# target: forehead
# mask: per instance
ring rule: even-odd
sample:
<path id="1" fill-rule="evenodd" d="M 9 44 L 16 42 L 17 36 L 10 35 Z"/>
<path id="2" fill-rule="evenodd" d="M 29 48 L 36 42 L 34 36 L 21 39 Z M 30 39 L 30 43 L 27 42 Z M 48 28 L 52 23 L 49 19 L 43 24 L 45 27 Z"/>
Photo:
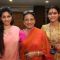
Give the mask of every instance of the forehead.
<path id="1" fill-rule="evenodd" d="M 53 8 L 49 9 L 49 12 L 58 12 L 57 9 Z"/>
<path id="2" fill-rule="evenodd" d="M 35 17 L 31 14 L 26 14 L 24 17 L 26 18 L 33 17 Z"/>
<path id="3" fill-rule="evenodd" d="M 12 15 L 7 11 L 6 11 L 1 14 L 3 15 Z"/>

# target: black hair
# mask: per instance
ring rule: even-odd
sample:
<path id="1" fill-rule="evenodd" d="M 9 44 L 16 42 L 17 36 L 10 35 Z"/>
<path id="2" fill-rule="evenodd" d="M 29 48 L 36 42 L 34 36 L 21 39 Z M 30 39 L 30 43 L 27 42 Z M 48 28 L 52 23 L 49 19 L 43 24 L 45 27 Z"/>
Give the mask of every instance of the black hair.
<path id="1" fill-rule="evenodd" d="M 5 12 L 8 12 L 12 17 L 12 12 L 10 8 L 8 7 L 4 7 L 0 9 L 0 56 L 1 58 L 4 54 L 5 49 L 4 42 L 4 38 L 3 40 L 4 34 L 4 25 L 1 19 L 2 14 Z M 13 23 L 13 19 L 11 22 L 11 26 Z"/>
<path id="2" fill-rule="evenodd" d="M 53 5 L 49 7 L 47 11 L 47 13 L 48 13 L 50 9 L 56 9 L 59 14 L 60 12 L 60 8 L 57 6 Z"/>
<path id="3" fill-rule="evenodd" d="M 2 21 L 0 19 L 0 58 L 4 53 L 5 47 L 4 46 L 4 42 L 3 38 L 4 28 Z"/>

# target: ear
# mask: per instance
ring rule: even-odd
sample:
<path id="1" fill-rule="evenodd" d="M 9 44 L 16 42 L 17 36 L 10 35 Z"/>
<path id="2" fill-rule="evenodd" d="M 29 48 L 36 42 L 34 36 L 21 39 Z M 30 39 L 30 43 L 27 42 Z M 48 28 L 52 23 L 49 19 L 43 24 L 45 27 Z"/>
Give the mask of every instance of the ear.
<path id="1" fill-rule="evenodd" d="M 59 12 L 59 16 L 60 18 L 60 14 Z"/>
<path id="2" fill-rule="evenodd" d="M 35 24 L 36 23 L 36 19 L 34 23 Z"/>
<path id="3" fill-rule="evenodd" d="M 25 22 L 23 21 L 24 26 L 25 24 Z"/>

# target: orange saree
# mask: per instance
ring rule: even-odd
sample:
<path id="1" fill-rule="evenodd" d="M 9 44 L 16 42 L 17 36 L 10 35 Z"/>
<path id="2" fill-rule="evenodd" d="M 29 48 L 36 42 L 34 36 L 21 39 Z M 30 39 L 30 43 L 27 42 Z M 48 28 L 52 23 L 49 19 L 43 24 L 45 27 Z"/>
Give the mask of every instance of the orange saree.
<path id="1" fill-rule="evenodd" d="M 20 47 L 21 45 L 20 52 L 20 59 L 23 60 L 53 60 L 50 54 L 50 46 L 48 42 L 47 38 L 44 32 L 41 30 L 37 28 L 35 28 L 31 30 L 29 34 L 24 40 L 19 43 L 21 44 Z M 34 51 L 42 51 L 44 55 L 42 56 L 35 56 L 31 58 L 27 57 L 26 56 L 25 54 L 29 52 L 33 52 Z"/>

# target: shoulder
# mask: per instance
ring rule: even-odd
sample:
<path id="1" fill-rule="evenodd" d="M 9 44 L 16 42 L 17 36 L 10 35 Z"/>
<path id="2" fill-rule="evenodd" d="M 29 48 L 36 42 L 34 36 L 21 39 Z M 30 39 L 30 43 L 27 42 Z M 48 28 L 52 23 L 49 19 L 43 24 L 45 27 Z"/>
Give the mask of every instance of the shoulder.
<path id="1" fill-rule="evenodd" d="M 12 28 L 15 29 L 19 30 L 21 29 L 17 26 L 14 26 L 13 24 Z"/>
<path id="2" fill-rule="evenodd" d="M 42 25 L 42 27 L 48 27 L 50 23 L 48 24 Z"/>
<path id="3" fill-rule="evenodd" d="M 11 27 L 15 28 L 20 29 L 18 26 L 14 26 L 14 25 Z"/>
<path id="4" fill-rule="evenodd" d="M 42 29 L 36 28 L 37 32 L 42 33 L 43 35 L 44 31 Z"/>
<path id="5" fill-rule="evenodd" d="M 45 31 L 42 29 L 37 28 L 37 35 L 39 35 L 39 37 L 43 38 L 47 38 Z"/>
<path id="6" fill-rule="evenodd" d="M 42 25 L 41 29 L 45 31 L 45 30 L 49 29 L 49 27 L 50 23 L 44 25 Z"/>
<path id="7" fill-rule="evenodd" d="M 18 27 L 13 25 L 11 28 L 11 29 L 14 33 L 15 31 L 19 33 L 21 29 Z"/>

